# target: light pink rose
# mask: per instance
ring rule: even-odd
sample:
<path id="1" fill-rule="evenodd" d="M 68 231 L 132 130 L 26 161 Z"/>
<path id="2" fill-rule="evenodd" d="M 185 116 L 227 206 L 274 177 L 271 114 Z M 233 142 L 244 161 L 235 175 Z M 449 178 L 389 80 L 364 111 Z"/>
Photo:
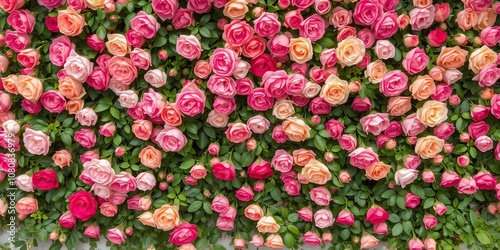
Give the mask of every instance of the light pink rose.
<path id="1" fill-rule="evenodd" d="M 106 236 L 109 241 L 115 244 L 121 245 L 126 239 L 127 238 L 126 235 L 123 230 L 121 230 L 117 228 L 111 228 L 113 229 L 109 229 Z"/>
<path id="2" fill-rule="evenodd" d="M 463 73 L 460 71 L 456 69 L 449 69 L 445 71 L 445 74 L 443 78 L 443 82 L 449 85 L 450 85 L 456 82 L 461 79 L 462 79 Z"/>
<path id="3" fill-rule="evenodd" d="M 209 62 L 210 66 L 215 74 L 222 76 L 231 76 L 234 72 L 236 68 L 238 59 L 237 54 L 233 51 L 228 49 L 222 48 L 218 48 L 211 54 Z"/>
<path id="4" fill-rule="evenodd" d="M 179 3 L 178 0 L 153 0 L 152 3 L 152 8 L 155 13 L 159 16 L 162 21 L 173 18 L 176 12 L 179 7 Z"/>
<path id="5" fill-rule="evenodd" d="M 312 189 L 311 189 L 309 193 L 311 200 L 315 202 L 318 206 L 328 206 L 331 200 L 331 194 L 329 190 L 327 188 L 323 187 L 316 187 Z"/>
<path id="6" fill-rule="evenodd" d="M 88 60 L 87 58 L 80 56 L 73 50 L 72 49 L 67 58 L 66 57 L 66 62 L 64 64 L 64 69 L 69 76 L 80 82 L 85 82 L 88 76 L 92 73 L 93 69 L 93 63 Z"/>
<path id="7" fill-rule="evenodd" d="M 463 177 L 458 184 L 457 189 L 459 194 L 466 194 L 470 195 L 475 193 L 479 190 L 474 179 L 475 178 L 467 177 L 469 178 Z"/>
<path id="8" fill-rule="evenodd" d="M 415 112 L 412 114 L 408 115 L 402 123 L 403 130 L 406 136 L 416 136 L 426 130 L 426 125 L 419 120 L 418 119 Z"/>
<path id="9" fill-rule="evenodd" d="M 136 178 L 137 188 L 138 189 L 142 191 L 146 191 L 151 190 L 155 187 L 156 183 L 156 179 L 155 176 L 150 173 L 146 172 L 141 172 L 143 173 L 138 174 Z"/>
<path id="10" fill-rule="evenodd" d="M 151 60 L 151 55 L 147 52 L 141 49 L 137 48 L 134 49 L 134 50 L 130 52 L 130 58 L 132 61 L 133 65 L 137 67 L 138 68 L 146 70 L 152 65 Z"/>
<path id="11" fill-rule="evenodd" d="M 131 175 L 130 173 L 125 172 L 121 172 L 117 174 L 116 174 L 113 179 L 109 185 L 110 189 L 113 191 L 121 193 L 126 193 L 134 191 L 137 189 L 137 185 L 136 178 Z"/>
<path id="12" fill-rule="evenodd" d="M 51 142 L 49 136 L 40 131 L 32 130 L 31 128 L 27 128 L 23 134 L 23 140 L 25 148 L 27 149 L 29 153 L 37 155 L 46 155 L 49 151 L 51 144 Z"/>
<path id="13" fill-rule="evenodd" d="M 316 13 L 321 14 L 319 15 L 324 15 L 328 13 L 330 11 L 331 7 L 331 2 L 328 0 L 315 0 L 315 7 Z"/>
<path id="14" fill-rule="evenodd" d="M 190 82 L 182 88 L 181 92 L 176 95 L 176 103 L 180 111 L 184 114 L 192 117 L 198 114 L 202 114 L 204 112 L 206 97 L 203 91 L 198 88 L 194 82 Z"/>
<path id="15" fill-rule="evenodd" d="M 108 185 L 113 179 L 115 175 L 114 170 L 113 170 L 109 161 L 100 159 L 95 159 L 95 158 L 91 160 L 84 163 L 83 164 L 84 171 L 86 176 L 87 177 L 93 182 L 97 184 L 104 185 Z"/>
<path id="16" fill-rule="evenodd" d="M 15 185 L 20 189 L 23 191 L 28 192 L 34 192 L 33 184 L 32 181 L 32 177 L 25 174 L 24 174 L 17 176 L 15 179 Z"/>
<path id="17" fill-rule="evenodd" d="M 388 126 L 390 121 L 389 120 L 389 114 L 385 113 L 378 113 L 376 114 L 371 114 L 364 117 L 360 119 L 360 123 L 362 124 L 363 130 L 367 133 L 371 133 L 375 135 L 378 135 L 385 130 Z"/>
<path id="18" fill-rule="evenodd" d="M 257 115 L 252 117 L 247 121 L 247 125 L 248 127 L 253 133 L 262 134 L 269 129 L 270 125 L 270 124 L 269 120 L 264 117 L 260 115 Z"/>
<path id="19" fill-rule="evenodd" d="M 228 122 L 229 118 L 228 115 L 221 114 L 215 111 L 215 110 L 211 110 L 213 111 L 210 111 L 207 118 L 207 122 L 212 126 L 216 128 L 221 128 L 226 126 Z"/>
<path id="20" fill-rule="evenodd" d="M 414 75 L 424 70 L 428 63 L 429 59 L 424 50 L 419 48 L 415 48 L 408 52 L 408 53 L 403 61 L 403 66 L 408 73 L 412 75 Z"/>
<path id="21" fill-rule="evenodd" d="M 432 5 L 430 5 L 424 8 L 416 8 L 412 9 L 409 13 L 412 30 L 419 30 L 426 29 L 430 27 L 434 21 L 435 17 L 435 7 Z"/>
<path id="22" fill-rule="evenodd" d="M 139 97 L 137 95 L 133 90 L 124 90 L 126 91 L 122 91 L 119 95 L 119 99 L 118 100 L 121 106 L 129 109 L 134 107 L 137 105 Z"/>
<path id="23" fill-rule="evenodd" d="M 162 101 L 163 97 L 162 95 L 154 91 L 153 89 L 149 88 L 147 92 L 143 94 L 143 96 L 140 105 L 142 109 L 145 114 L 152 118 L 159 117 L 160 113 L 165 105 L 165 101 Z"/>
<path id="24" fill-rule="evenodd" d="M 254 26 L 255 32 L 258 36 L 263 37 L 271 37 L 275 35 L 280 31 L 281 25 L 280 20 L 279 22 L 278 17 L 275 13 L 265 12 L 260 15 L 260 17 L 255 20 L 254 21 Z"/>
<path id="25" fill-rule="evenodd" d="M 96 124 L 98 117 L 96 113 L 93 109 L 87 107 L 82 109 L 76 114 L 75 119 L 83 126 L 93 126 Z"/>
<path id="26" fill-rule="evenodd" d="M 159 69 L 155 69 L 153 70 L 149 70 L 144 76 L 145 81 L 149 83 L 152 86 L 156 88 L 159 88 L 165 85 L 167 80 L 167 76 L 165 72 Z"/>
<path id="27" fill-rule="evenodd" d="M 344 134 L 338 139 L 340 147 L 343 149 L 349 152 L 351 152 L 356 149 L 357 143 L 356 139 L 351 135 Z"/>
<path id="28" fill-rule="evenodd" d="M 351 24 L 352 22 L 352 11 L 349 11 L 342 7 L 338 6 L 333 9 L 332 13 L 329 18 L 329 23 L 335 28 L 341 29 Z"/>
<path id="29" fill-rule="evenodd" d="M 417 179 L 419 171 L 414 169 L 406 168 L 404 168 L 397 171 L 396 170 L 395 176 L 395 180 L 396 184 L 401 186 L 403 188 L 408 185 L 412 183 L 413 181 Z"/>
<path id="30" fill-rule="evenodd" d="M 200 60 L 196 62 L 194 69 L 194 74 L 198 77 L 204 79 L 206 79 L 210 74 L 212 70 L 208 62 L 204 60 Z"/>
<path id="31" fill-rule="evenodd" d="M 474 141 L 474 145 L 482 152 L 485 152 L 491 150 L 493 147 L 493 143 L 492 139 L 489 136 L 483 135 L 479 137 Z"/>
<path id="32" fill-rule="evenodd" d="M 357 148 L 348 155 L 350 158 L 350 164 L 361 169 L 366 169 L 371 165 L 374 163 L 379 162 L 379 160 L 378 155 L 374 152 L 372 148 Z"/>
<path id="33" fill-rule="evenodd" d="M 176 52 L 183 57 L 191 61 L 199 58 L 203 50 L 202 50 L 200 41 L 193 35 L 181 35 L 177 38 L 176 47 Z"/>
<path id="34" fill-rule="evenodd" d="M 333 218 L 333 215 L 331 211 L 326 209 L 321 209 L 314 213 L 314 216 L 315 226 L 319 228 L 327 228 L 333 225 L 335 218 Z"/>
<path id="35" fill-rule="evenodd" d="M 386 60 L 394 57 L 395 55 L 395 48 L 393 44 L 388 40 L 378 40 L 376 43 L 375 47 L 375 51 L 377 55 L 378 58 L 381 59 Z"/>
<path id="36" fill-rule="evenodd" d="M 300 23 L 301 24 L 299 28 L 299 35 L 302 37 L 308 38 L 313 42 L 314 42 L 322 38 L 326 31 L 326 29 L 327 25 L 325 20 L 318 14 L 313 14 Z"/>
<path id="37" fill-rule="evenodd" d="M 161 148 L 166 152 L 177 152 L 183 149 L 187 143 L 187 139 L 185 135 L 178 128 L 167 125 L 165 125 L 164 129 L 160 131 L 161 132 L 157 135 L 156 140 Z"/>

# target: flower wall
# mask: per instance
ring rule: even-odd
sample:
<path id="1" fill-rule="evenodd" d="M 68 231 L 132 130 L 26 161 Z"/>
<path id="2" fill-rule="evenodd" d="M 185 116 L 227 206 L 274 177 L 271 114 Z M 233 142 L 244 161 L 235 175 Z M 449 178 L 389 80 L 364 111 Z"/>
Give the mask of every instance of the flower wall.
<path id="1" fill-rule="evenodd" d="M 373 247 L 381 241 L 395 249 L 454 249 L 463 242 L 471 248 L 494 249 L 500 240 L 500 224 L 498 218 L 500 191 L 500 94 L 499 81 L 500 3 L 489 0 L 444 1 L 440 0 L 152 0 L 0 0 L 1 53 L 0 130 L 0 220 L 4 231 L 13 231 L 12 244 L 27 250 L 42 241 L 53 240 L 51 249 L 74 248 L 81 241 L 95 247 L 100 235 L 106 238 L 111 249 L 225 249 L 217 243 L 222 235 L 230 235 L 235 248 L 263 245 L 274 248 L 327 245 L 332 249 L 356 249 Z"/>

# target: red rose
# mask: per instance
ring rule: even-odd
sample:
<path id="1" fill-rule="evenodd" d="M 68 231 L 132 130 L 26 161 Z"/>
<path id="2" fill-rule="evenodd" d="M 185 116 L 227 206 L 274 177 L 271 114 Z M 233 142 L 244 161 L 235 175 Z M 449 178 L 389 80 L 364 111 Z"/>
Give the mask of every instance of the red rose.
<path id="1" fill-rule="evenodd" d="M 275 60 L 268 54 L 264 53 L 264 54 L 252 59 L 250 63 L 251 65 L 249 72 L 258 77 L 262 77 L 267 71 L 276 71 L 277 69 L 277 64 Z"/>
<path id="2" fill-rule="evenodd" d="M 174 228 L 174 229 L 170 234 L 169 240 L 172 244 L 180 246 L 181 245 L 187 244 L 192 242 L 198 237 L 198 233 L 196 227 L 196 225 L 185 222 L 178 226 Z"/>
<path id="3" fill-rule="evenodd" d="M 233 165 L 231 165 L 226 162 L 219 162 L 212 165 L 212 171 L 215 177 L 218 179 L 226 181 L 231 181 L 235 179 L 236 177 L 235 169 Z"/>
<path id="4" fill-rule="evenodd" d="M 55 170 L 48 169 L 46 170 L 39 171 L 34 173 L 32 179 L 33 186 L 38 189 L 45 190 L 51 190 L 59 187 L 59 183 L 57 179 L 57 174 Z"/>
<path id="5" fill-rule="evenodd" d="M 86 221 L 95 215 L 97 210 L 97 202 L 89 192 L 81 190 L 69 196 L 69 203 L 68 207 L 70 212 L 77 218 L 83 220 L 81 221 Z"/>
<path id="6" fill-rule="evenodd" d="M 384 223 L 389 217 L 389 213 L 386 212 L 383 208 L 379 206 L 374 206 L 376 207 L 371 207 L 367 212 L 365 221 L 375 224 Z"/>
<path id="7" fill-rule="evenodd" d="M 266 179 L 272 176 L 273 172 L 270 166 L 271 165 L 269 162 L 265 161 L 257 161 L 253 163 L 248 167 L 247 172 L 249 177 L 255 179 Z"/>
<path id="8" fill-rule="evenodd" d="M 433 30 L 428 34 L 429 44 L 434 47 L 438 47 L 442 45 L 446 40 L 447 36 L 447 33 L 440 28 L 437 28 Z"/>

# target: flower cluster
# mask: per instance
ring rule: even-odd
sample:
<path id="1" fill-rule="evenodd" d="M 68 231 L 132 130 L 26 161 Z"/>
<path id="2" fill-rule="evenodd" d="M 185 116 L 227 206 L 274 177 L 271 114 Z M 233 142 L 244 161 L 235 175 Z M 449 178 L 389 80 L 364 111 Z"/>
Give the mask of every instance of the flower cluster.
<path id="1" fill-rule="evenodd" d="M 498 85 L 500 78 L 500 3 L 489 0 L 259 0 L 37 0 L 0 0 L 0 76 L 0 220 L 4 226 L 14 218 L 21 231 L 15 238 L 15 247 L 30 248 L 38 241 L 52 240 L 54 249 L 64 244 L 72 250 L 83 237 L 94 245 L 103 232 L 114 249 L 129 248 L 223 249 L 217 242 L 222 235 L 230 235 L 235 248 L 244 248 L 250 245 L 297 249 L 301 244 L 351 249 L 370 248 L 384 242 L 392 247 L 415 250 L 450 249 L 462 244 L 494 248 L 500 239 L 493 231 L 500 230 L 497 214 L 500 209 L 500 89 Z"/>

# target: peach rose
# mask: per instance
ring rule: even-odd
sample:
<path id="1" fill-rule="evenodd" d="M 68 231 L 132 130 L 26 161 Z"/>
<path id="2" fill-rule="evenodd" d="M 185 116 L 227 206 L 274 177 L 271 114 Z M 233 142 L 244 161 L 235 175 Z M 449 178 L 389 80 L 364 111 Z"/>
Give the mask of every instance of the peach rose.
<path id="1" fill-rule="evenodd" d="M 290 39 L 289 50 L 289 55 L 291 60 L 296 62 L 299 63 L 305 63 L 310 60 L 312 59 L 314 52 L 313 53 L 313 48 L 311 42 L 312 41 L 308 38 L 298 37 L 300 38 L 292 38 Z"/>
<path id="2" fill-rule="evenodd" d="M 43 91 L 43 86 L 41 82 L 38 78 L 33 77 L 24 75 L 20 75 L 17 77 L 16 88 L 17 90 L 19 94 L 20 94 L 26 99 L 33 102 L 37 102 L 41 96 Z"/>
<path id="3" fill-rule="evenodd" d="M 149 211 L 142 213 L 138 218 L 138 219 L 142 224 L 153 227 L 156 227 L 156 222 L 155 224 L 154 215 L 150 212 Z"/>
<path id="4" fill-rule="evenodd" d="M 32 197 L 23 197 L 16 203 L 15 208 L 16 210 L 19 214 L 28 215 L 38 210 L 38 200 Z"/>
<path id="5" fill-rule="evenodd" d="M 482 46 L 482 47 L 476 50 L 470 55 L 469 62 L 469 67 L 473 72 L 477 74 L 478 73 L 483 69 L 497 62 L 497 54 L 491 49 L 487 46 Z"/>
<path id="6" fill-rule="evenodd" d="M 165 204 L 159 208 L 154 211 L 153 217 L 156 227 L 165 231 L 168 231 L 174 228 L 178 225 L 180 224 L 179 207 L 177 206 L 172 206 L 168 204 Z"/>
<path id="7" fill-rule="evenodd" d="M 279 234 L 270 234 L 266 239 L 265 246 L 268 247 L 277 249 L 281 249 L 285 246 L 284 245 L 282 238 Z"/>
<path id="8" fill-rule="evenodd" d="M 466 58 L 468 54 L 468 51 L 460 48 L 459 46 L 451 47 L 451 48 L 443 46 L 439 55 L 436 60 L 437 65 L 444 68 L 451 69 L 456 69 L 464 65 Z"/>
<path id="9" fill-rule="evenodd" d="M 282 99 L 282 100 L 277 101 L 274 106 L 272 114 L 277 118 L 281 120 L 285 119 L 289 117 L 295 113 L 295 110 L 291 100 L 286 99 Z"/>
<path id="10" fill-rule="evenodd" d="M 459 27 L 464 31 L 471 29 L 471 28 L 477 24 L 477 21 L 478 17 L 476 12 L 470 8 L 466 8 L 458 13 L 457 16 L 456 20 Z"/>
<path id="11" fill-rule="evenodd" d="M 230 1 L 229 1 L 225 4 L 223 12 L 224 16 L 225 16 L 233 20 L 238 19 L 243 19 L 248 11 L 248 9 L 247 4 L 245 0 L 232 0 Z"/>
<path id="12" fill-rule="evenodd" d="M 166 102 L 165 105 L 161 111 L 160 115 L 162 119 L 167 125 L 174 126 L 178 126 L 182 124 L 182 119 L 183 115 L 179 108 L 178 108 L 176 103 L 172 103 Z"/>
<path id="13" fill-rule="evenodd" d="M 60 150 L 55 152 L 52 158 L 55 164 L 62 168 L 62 167 L 69 166 L 72 161 L 72 155 L 66 150 Z"/>
<path id="14" fill-rule="evenodd" d="M 296 117 L 289 117 L 283 122 L 282 126 L 285 133 L 289 138 L 291 141 L 300 142 L 305 140 L 310 136 L 310 132 L 311 128 L 302 120 Z"/>
<path id="15" fill-rule="evenodd" d="M 364 73 L 365 77 L 369 79 L 371 83 L 380 83 L 387 72 L 387 68 L 385 64 L 382 60 L 375 60 L 377 61 L 369 63 Z"/>
<path id="16" fill-rule="evenodd" d="M 91 9 L 96 10 L 100 8 L 104 8 L 105 4 L 108 1 L 104 0 L 85 0 L 86 5 Z"/>
<path id="17" fill-rule="evenodd" d="M 84 101 L 81 99 L 73 99 L 68 101 L 67 100 L 66 106 L 66 110 L 68 110 L 69 114 L 76 114 L 82 109 L 84 105 Z"/>
<path id="18" fill-rule="evenodd" d="M 492 27 L 495 23 L 497 16 L 497 14 L 490 8 L 488 8 L 484 11 L 479 13 L 476 25 L 474 25 L 474 29 L 478 30 L 482 30 L 488 27 Z"/>
<path id="19" fill-rule="evenodd" d="M 416 153 L 423 159 L 429 159 L 433 158 L 439 154 L 443 149 L 444 145 L 444 140 L 439 138 L 435 136 L 430 136 L 429 134 L 429 136 L 418 138 L 417 142 L 415 146 L 415 153 Z"/>
<path id="20" fill-rule="evenodd" d="M 251 220 L 256 221 L 260 220 L 263 217 L 264 213 L 262 209 L 259 205 L 255 204 L 250 204 L 252 205 L 247 206 L 244 211 L 245 216 Z"/>
<path id="21" fill-rule="evenodd" d="M 280 227 L 280 225 L 278 225 L 275 219 L 271 216 L 263 216 L 257 223 L 257 230 L 261 233 L 276 233 L 279 231 Z"/>
<path id="22" fill-rule="evenodd" d="M 69 76 L 65 76 L 67 77 L 61 78 L 59 80 L 59 93 L 66 98 L 71 99 L 81 99 L 86 93 L 85 89 L 83 88 L 82 83 L 76 80 Z"/>
<path id="23" fill-rule="evenodd" d="M 149 145 L 142 149 L 139 155 L 142 164 L 145 166 L 153 169 L 158 168 L 161 166 L 162 155 L 161 151 Z"/>
<path id="24" fill-rule="evenodd" d="M 316 154 L 312 150 L 308 150 L 301 148 L 303 149 L 294 150 L 292 153 L 294 164 L 300 166 L 304 166 L 312 160 L 315 159 Z"/>
<path id="25" fill-rule="evenodd" d="M 397 96 L 395 97 L 391 97 L 387 106 L 387 112 L 392 116 L 399 116 L 403 115 L 409 111 L 412 107 L 411 102 L 412 97 L 401 96 Z"/>
<path id="26" fill-rule="evenodd" d="M 448 110 L 445 103 L 432 100 L 428 101 L 426 101 L 422 107 L 417 110 L 417 118 L 428 127 L 434 127 L 444 122 L 448 118 L 447 114 Z"/>
<path id="27" fill-rule="evenodd" d="M 5 90 L 10 93 L 13 94 L 17 95 L 18 93 L 17 87 L 16 86 L 18 79 L 17 75 L 12 74 L 8 76 L 1 78 L 2 83 Z"/>
<path id="28" fill-rule="evenodd" d="M 83 28 L 86 24 L 85 22 L 85 18 L 74 10 L 70 5 L 66 10 L 58 10 L 57 23 L 60 32 L 65 35 L 70 36 L 77 36 L 82 33 L 83 29 Z"/>
<path id="29" fill-rule="evenodd" d="M 326 79 L 324 84 L 320 92 L 319 96 L 331 105 L 336 106 L 342 104 L 346 102 L 349 96 L 350 91 L 348 82 L 340 79 L 336 76 L 332 74 Z"/>
<path id="30" fill-rule="evenodd" d="M 131 48 L 127 41 L 126 37 L 124 35 L 120 34 L 108 34 L 107 37 L 108 41 L 106 42 L 106 46 L 109 53 L 116 56 L 124 56 L 131 52 Z"/>
<path id="31" fill-rule="evenodd" d="M 326 184 L 330 179 L 331 181 L 332 176 L 328 168 L 322 163 L 315 159 L 311 159 L 302 169 L 301 174 L 308 182 L 314 183 L 319 185 L 323 185 Z"/>
<path id="32" fill-rule="evenodd" d="M 336 52 L 337 61 L 341 64 L 342 67 L 355 65 L 362 61 L 366 51 L 363 41 L 356 37 L 350 36 L 344 40 L 339 43 Z"/>
<path id="33" fill-rule="evenodd" d="M 383 162 L 376 162 L 372 164 L 366 169 L 366 176 L 368 179 L 375 180 L 379 180 L 386 177 L 389 172 L 391 168 L 391 166 L 386 164 Z"/>
<path id="34" fill-rule="evenodd" d="M 431 96 L 436 90 L 436 86 L 434 81 L 429 75 L 425 75 L 423 76 L 418 76 L 416 80 L 410 85 L 409 89 L 412 94 L 413 98 L 419 100 L 419 101 L 424 100 Z"/>

